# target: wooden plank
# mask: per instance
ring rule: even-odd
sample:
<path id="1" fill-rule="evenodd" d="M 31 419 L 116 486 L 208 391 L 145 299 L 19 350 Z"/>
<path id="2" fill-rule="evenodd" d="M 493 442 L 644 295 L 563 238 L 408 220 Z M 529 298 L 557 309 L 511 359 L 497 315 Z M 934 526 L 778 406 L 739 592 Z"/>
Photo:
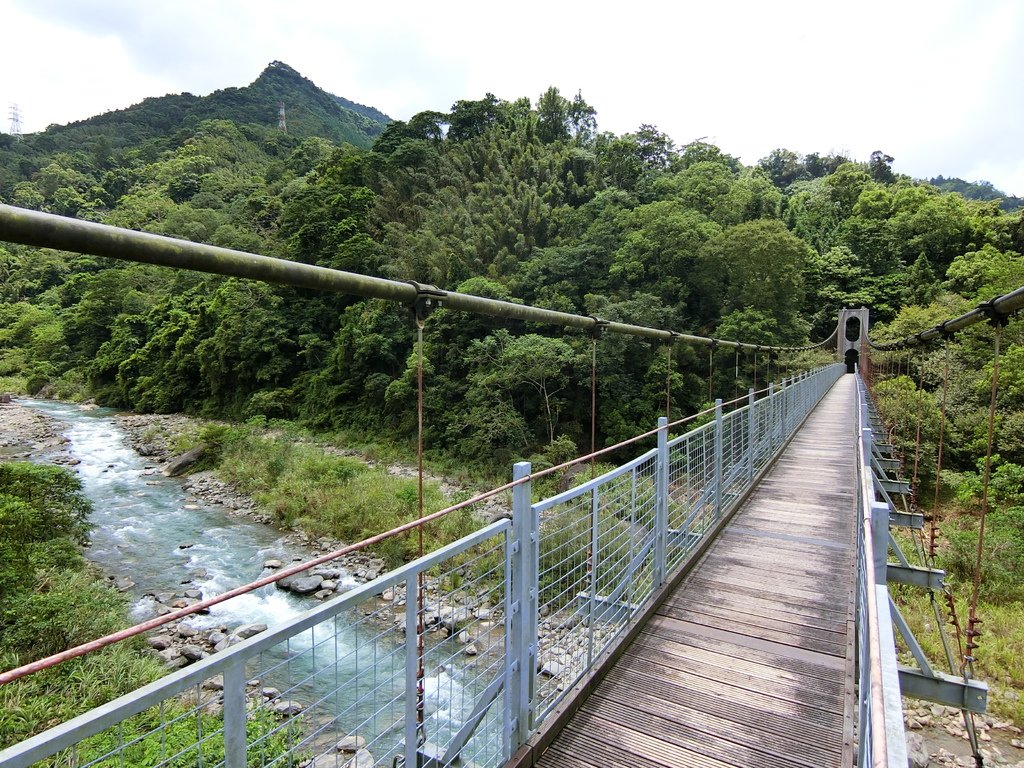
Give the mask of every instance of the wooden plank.
<path id="1" fill-rule="evenodd" d="M 747 634 L 821 652 L 826 652 L 845 657 L 845 626 L 841 630 L 829 630 L 811 626 L 806 623 L 784 621 L 771 617 L 761 617 L 753 613 L 722 611 L 718 606 L 707 604 L 692 608 L 681 606 L 663 606 L 659 614 L 668 617 L 696 623 L 704 623 L 738 633 Z"/>
<path id="2" fill-rule="evenodd" d="M 798 668 L 787 659 L 777 655 L 760 653 L 737 646 L 724 647 L 720 644 L 712 648 L 703 647 L 681 641 L 667 642 L 653 634 L 636 639 L 629 652 L 653 658 L 661 657 L 667 666 L 691 667 L 698 664 L 708 667 L 721 667 L 727 669 L 744 671 L 751 675 L 773 679 L 784 678 L 799 684 L 808 684 L 807 677 L 815 677 L 818 681 L 814 685 L 827 687 L 837 694 L 842 694 L 843 678 L 838 670 L 802 665 Z"/>
<path id="3" fill-rule="evenodd" d="M 702 664 L 686 665 L 670 665 L 665 658 L 656 655 L 652 658 L 643 653 L 630 652 L 623 656 L 619 663 L 620 667 L 650 676 L 660 675 L 666 679 L 680 684 L 713 690 L 716 684 L 724 695 L 755 695 L 769 697 L 777 701 L 808 707 L 830 714 L 841 714 L 841 706 L 836 704 L 836 696 L 821 695 L 812 685 L 812 681 L 808 680 L 801 685 L 796 685 L 789 681 L 769 674 L 758 676 L 735 670 L 727 670 Z"/>
<path id="4" fill-rule="evenodd" d="M 823 765 L 836 750 L 834 730 L 825 728 L 814 722 L 789 718 L 748 706 L 741 702 L 727 702 L 716 696 L 710 696 L 694 690 L 680 689 L 680 703 L 657 696 L 645 691 L 632 691 L 627 702 L 620 702 L 608 693 L 597 691 L 592 698 L 596 701 L 613 701 L 632 708 L 639 712 L 659 715 L 675 722 L 694 724 L 705 731 L 735 738 L 744 738 L 769 745 L 773 751 L 784 752 L 784 745 L 794 740 L 809 745 L 808 754 L 818 753 L 815 765 Z"/>
<path id="5" fill-rule="evenodd" d="M 808 709 L 794 703 L 756 696 L 747 696 L 743 689 L 702 685 L 698 677 L 691 682 L 649 674 L 636 670 L 616 669 L 608 676 L 609 684 L 600 694 L 628 703 L 637 695 L 650 696 L 661 700 L 665 712 L 674 712 L 673 717 L 682 720 L 695 717 L 700 713 L 711 713 L 736 724 L 736 730 L 742 732 L 748 723 L 756 723 L 756 728 L 787 729 L 792 738 L 811 738 L 822 743 L 838 742 L 841 735 L 835 724 L 842 721 L 832 714 Z"/>
<path id="6" fill-rule="evenodd" d="M 810 768 L 821 768 L 821 761 L 814 756 L 794 754 L 791 741 L 770 743 L 764 740 L 745 742 L 743 734 L 731 729 L 707 728 L 711 721 L 705 718 L 688 722 L 666 717 L 664 712 L 653 708 L 641 712 L 632 702 L 622 703 L 611 699 L 592 697 L 582 710 L 632 730 L 656 734 L 660 740 L 691 752 L 731 764 L 739 763 L 764 768 L 790 768 L 795 765 Z"/>
<path id="7" fill-rule="evenodd" d="M 659 634 L 673 642 L 679 652 L 684 653 L 690 648 L 719 651 L 734 658 L 745 658 L 755 662 L 783 667 L 801 675 L 825 679 L 835 679 L 843 665 L 834 657 L 791 648 L 763 642 L 756 644 L 748 642 L 736 643 L 725 632 L 714 638 L 702 633 L 681 631 L 681 625 L 676 625 L 669 634 L 656 627 L 648 627 L 649 634 L 637 640 L 660 639 Z M 750 639 L 743 637 L 744 642 Z"/>

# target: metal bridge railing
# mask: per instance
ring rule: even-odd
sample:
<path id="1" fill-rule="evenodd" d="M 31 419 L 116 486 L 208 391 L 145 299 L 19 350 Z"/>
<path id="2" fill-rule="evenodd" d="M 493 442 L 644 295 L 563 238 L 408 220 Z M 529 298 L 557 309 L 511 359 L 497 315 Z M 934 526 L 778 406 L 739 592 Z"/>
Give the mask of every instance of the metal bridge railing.
<path id="1" fill-rule="evenodd" d="M 862 768 L 903 768 L 908 764 L 899 677 L 886 574 L 889 545 L 889 504 L 876 502 L 874 473 L 872 469 L 873 435 L 870 405 L 864 381 L 857 375 L 858 482 L 858 504 L 857 609 L 856 613 L 858 686 L 858 765 Z"/>
<path id="2" fill-rule="evenodd" d="M 245 640 L 121 698 L 0 752 L 0 765 L 12 768 L 40 763 L 57 766 L 303 766 L 307 768 L 396 766 L 498 766 L 506 762 L 626 629 L 658 589 L 744 496 L 802 421 L 845 370 L 838 364 L 797 376 L 726 414 L 719 400 L 711 422 L 674 438 L 664 417 L 659 423 L 657 447 L 605 474 L 543 501 L 532 502 L 530 464 L 523 462 L 514 467 L 513 515 L 319 606 L 289 622 Z M 417 588 L 423 582 L 425 613 L 418 612 Z"/>

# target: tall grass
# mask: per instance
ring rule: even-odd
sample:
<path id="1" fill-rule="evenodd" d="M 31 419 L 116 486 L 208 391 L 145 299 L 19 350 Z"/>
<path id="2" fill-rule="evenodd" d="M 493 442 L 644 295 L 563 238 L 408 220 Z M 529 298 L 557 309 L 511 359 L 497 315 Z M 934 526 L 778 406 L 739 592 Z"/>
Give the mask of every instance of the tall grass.
<path id="1" fill-rule="evenodd" d="M 221 478 L 249 494 L 285 528 L 298 527 L 314 537 L 331 537 L 350 544 L 394 528 L 418 517 L 417 483 L 414 478 L 398 477 L 351 457 L 327 455 L 318 447 L 260 435 L 251 428 L 235 429 L 221 441 L 221 456 L 217 471 Z M 463 509 L 424 527 L 425 549 L 429 551 L 471 533 L 479 526 L 469 511 Z M 418 540 L 414 533 L 388 539 L 373 550 L 392 567 L 414 558 L 418 552 Z M 434 482 L 424 484 L 424 515 L 445 507 L 446 500 Z"/>
<path id="2" fill-rule="evenodd" d="M 1017 602 L 999 605 L 980 602 L 978 609 L 983 634 L 978 640 L 978 647 L 975 651 L 975 676 L 990 685 L 988 711 L 997 716 L 1010 720 L 1018 727 L 1024 727 L 1024 627 L 1024 603 Z M 902 590 L 899 599 L 900 609 L 928 657 L 939 670 L 949 673 L 934 614 L 928 596 L 916 591 Z M 953 648 L 955 659 L 960 660 L 954 630 L 949 623 L 948 612 L 940 599 L 940 612 Z M 958 595 L 956 600 L 957 614 L 961 623 L 966 626 L 968 611 L 966 595 Z"/>

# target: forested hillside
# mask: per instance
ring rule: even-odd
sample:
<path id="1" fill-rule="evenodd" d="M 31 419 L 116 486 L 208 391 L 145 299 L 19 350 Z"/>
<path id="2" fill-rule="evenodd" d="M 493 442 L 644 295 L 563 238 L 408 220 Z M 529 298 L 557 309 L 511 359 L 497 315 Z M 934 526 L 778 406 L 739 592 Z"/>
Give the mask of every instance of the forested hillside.
<path id="1" fill-rule="evenodd" d="M 767 344 L 799 344 L 830 335 L 840 306 L 868 305 L 876 322 L 893 321 L 905 307 L 937 303 L 947 313 L 998 285 L 1020 282 L 1024 231 L 1021 215 L 894 174 L 889 157 L 878 151 L 866 161 L 777 150 L 751 168 L 707 142 L 679 146 L 651 125 L 621 136 L 599 131 L 596 111 L 580 94 L 568 99 L 552 87 L 537 99 L 502 100 L 490 94 L 385 125 L 369 150 L 344 142 L 323 116 L 340 102 L 278 62 L 247 89 L 228 89 L 204 98 L 168 96 L 0 148 L 0 196 L 8 203 L 239 249 L 614 319 Z M 396 306 L 88 257 L 0 245 L 0 374 L 28 389 L 142 410 L 195 412 L 207 415 L 298 419 L 317 428 L 355 429 L 403 438 L 413 426 L 412 325 Z M 550 446 L 582 444 L 589 419 L 590 339 L 440 311 L 427 327 L 429 445 L 456 457 L 499 464 Z M 614 441 L 647 427 L 666 384 L 666 354 L 644 342 L 609 337 L 598 344 L 599 441 Z M 673 398 L 679 408 L 694 409 L 708 397 L 706 355 L 681 348 L 672 358 Z M 727 396 L 747 384 L 767 360 L 718 352 L 712 394 Z M 266 111 L 279 100 L 295 102 L 304 93 L 306 122 L 289 113 L 289 133 L 281 133 Z M 359 119 L 372 122 L 377 112 L 365 107 Z"/>

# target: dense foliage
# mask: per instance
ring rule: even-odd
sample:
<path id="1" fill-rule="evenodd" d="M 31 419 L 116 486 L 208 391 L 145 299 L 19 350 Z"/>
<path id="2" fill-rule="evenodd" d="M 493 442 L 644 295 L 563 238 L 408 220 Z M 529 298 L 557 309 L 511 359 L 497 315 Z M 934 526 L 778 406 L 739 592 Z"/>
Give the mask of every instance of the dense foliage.
<path id="1" fill-rule="evenodd" d="M 169 132 L 158 136 L 150 120 L 144 139 L 117 128 L 117 146 L 102 130 L 112 115 L 47 133 L 0 151 L 0 196 L 14 204 L 346 270 L 432 283 L 440 287 L 607 318 L 770 344 L 798 344 L 828 337 L 841 306 L 870 305 L 875 322 L 894 320 L 908 306 L 958 307 L 994 286 L 1010 284 L 1024 245 L 1022 215 L 892 173 L 890 157 L 877 151 L 865 162 L 778 149 L 751 168 L 704 141 L 681 146 L 649 124 L 621 137 L 598 131 L 596 110 L 579 94 L 568 99 L 552 87 L 536 99 L 503 100 L 491 94 L 386 124 L 369 151 L 322 136 L 283 134 L 266 120 L 265 104 L 307 95 L 310 113 L 332 100 L 287 67 L 275 62 L 250 89 L 220 91 L 179 121 L 174 99 L 141 105 L 165 114 Z M 408 437 L 415 424 L 413 328 L 406 310 L 393 305 L 8 245 L 0 247 L 0 374 L 25 387 L 134 409 L 299 420 L 313 427 Z M 589 444 L 591 340 L 581 335 L 441 311 L 430 317 L 425 332 L 427 445 L 465 462 L 501 467 L 554 445 Z M 674 408 L 693 410 L 713 396 L 729 397 L 781 362 L 720 352 L 713 358 L 680 346 L 672 354 L 638 340 L 608 337 L 597 343 L 598 443 L 615 441 L 650 425 L 670 383 Z"/>
<path id="2" fill-rule="evenodd" d="M 124 627 L 128 612 L 123 596 L 95 578 L 86 567 L 79 548 L 88 531 L 87 517 L 91 508 L 76 476 L 63 468 L 18 462 L 0 463 L 0 664 L 6 670 L 87 641 Z M 0 686 L 0 748 L 59 721 L 153 680 L 161 672 L 157 661 L 140 654 L 136 645 L 127 643 L 70 663 L 60 670 L 41 673 L 27 680 Z"/>

